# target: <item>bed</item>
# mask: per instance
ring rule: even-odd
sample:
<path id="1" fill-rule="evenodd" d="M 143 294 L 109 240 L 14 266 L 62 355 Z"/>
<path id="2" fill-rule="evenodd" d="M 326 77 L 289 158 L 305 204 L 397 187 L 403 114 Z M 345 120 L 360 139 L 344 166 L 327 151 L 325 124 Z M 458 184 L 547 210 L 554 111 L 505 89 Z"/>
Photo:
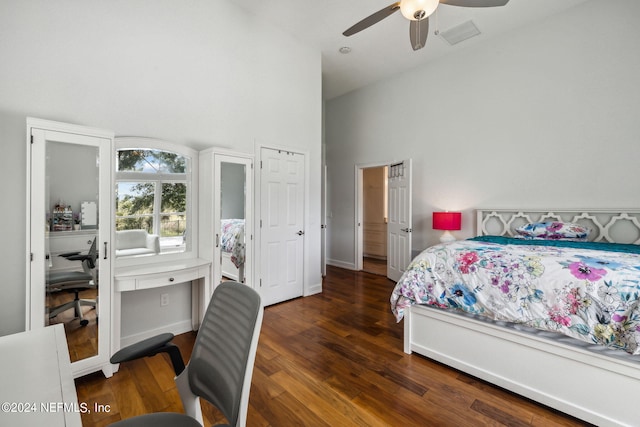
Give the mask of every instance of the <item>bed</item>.
<path id="1" fill-rule="evenodd" d="M 637 302 L 640 291 L 640 211 L 554 211 L 478 210 L 477 215 L 477 232 L 479 239 L 453 242 L 428 248 L 414 259 L 398 282 L 391 297 L 392 309 L 398 320 L 404 319 L 404 350 L 408 353 L 415 352 L 597 425 L 640 425 L 640 414 L 632 403 L 623 397 L 640 390 L 640 309 Z M 542 239 L 536 235 L 515 239 L 532 223 L 567 224 L 590 229 L 588 242 L 574 242 L 585 236 L 562 235 L 563 239 Z"/>
<path id="2" fill-rule="evenodd" d="M 245 219 L 222 219 L 221 224 L 221 240 L 222 276 L 240 282 L 244 282 L 244 273 L 245 251 L 244 235 L 245 223 Z"/>

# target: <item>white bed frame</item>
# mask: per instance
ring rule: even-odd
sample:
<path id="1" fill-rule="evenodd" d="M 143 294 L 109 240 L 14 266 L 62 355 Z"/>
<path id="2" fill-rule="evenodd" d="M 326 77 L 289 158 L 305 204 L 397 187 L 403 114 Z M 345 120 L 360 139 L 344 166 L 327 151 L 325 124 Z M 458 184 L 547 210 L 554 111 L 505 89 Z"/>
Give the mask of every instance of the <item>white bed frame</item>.
<path id="1" fill-rule="evenodd" d="M 221 251 L 221 256 L 222 260 L 221 267 L 222 276 L 233 280 L 239 282 L 244 283 L 244 264 L 237 268 L 231 260 L 231 254 L 227 252 Z"/>
<path id="2" fill-rule="evenodd" d="M 557 339 L 555 334 L 507 324 L 498 324 L 429 307 L 416 305 L 405 311 L 404 324 L 404 352 L 415 352 L 599 426 L 640 426 L 640 412 L 634 403 L 634 398 L 640 391 L 640 357 L 567 338 Z M 588 210 L 574 211 L 560 210 L 548 211 L 494 209 L 477 211 L 477 234 L 512 235 L 513 227 L 529 222 L 556 220 L 585 224 L 592 228 L 590 240 L 640 244 L 640 210 Z"/>

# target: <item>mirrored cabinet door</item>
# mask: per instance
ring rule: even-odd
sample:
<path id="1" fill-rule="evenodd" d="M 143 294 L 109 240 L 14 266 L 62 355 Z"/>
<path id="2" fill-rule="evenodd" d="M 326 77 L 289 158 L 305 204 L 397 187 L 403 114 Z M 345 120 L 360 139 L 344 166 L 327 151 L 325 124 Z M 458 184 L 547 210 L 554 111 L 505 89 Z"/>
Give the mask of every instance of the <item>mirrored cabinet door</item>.
<path id="1" fill-rule="evenodd" d="M 254 267 L 253 260 L 253 245 L 254 241 L 253 228 L 254 219 L 253 212 L 253 156 L 242 153 L 227 151 L 208 150 L 200 153 L 200 178 L 202 191 L 200 193 L 200 229 L 201 235 L 199 252 L 201 257 L 212 260 L 212 282 L 214 287 L 222 281 L 231 280 L 244 283 L 251 287 L 254 287 L 253 276 Z M 205 188 L 212 188 L 208 192 Z"/>
<path id="2" fill-rule="evenodd" d="M 106 376 L 112 376 L 111 366 L 108 360 L 110 351 L 111 251 L 112 220 L 111 209 L 111 168 L 113 152 L 113 136 L 111 132 L 37 119 L 27 119 L 29 205 L 28 250 L 27 330 L 60 323 L 64 325 L 74 377 L 103 369 Z"/>

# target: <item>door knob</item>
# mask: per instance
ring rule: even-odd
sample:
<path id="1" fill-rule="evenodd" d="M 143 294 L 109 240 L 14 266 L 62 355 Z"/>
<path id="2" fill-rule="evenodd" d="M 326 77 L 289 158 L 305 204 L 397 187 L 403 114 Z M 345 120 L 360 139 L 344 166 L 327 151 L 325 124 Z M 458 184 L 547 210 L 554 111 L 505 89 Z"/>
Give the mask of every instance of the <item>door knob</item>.
<path id="1" fill-rule="evenodd" d="M 304 235 L 304 231 L 301 230 L 296 233 L 296 234 L 300 236 L 303 235 Z"/>
<path id="2" fill-rule="evenodd" d="M 410 228 L 405 228 L 401 229 L 401 231 L 406 232 L 408 233 L 412 231 L 412 229 Z"/>

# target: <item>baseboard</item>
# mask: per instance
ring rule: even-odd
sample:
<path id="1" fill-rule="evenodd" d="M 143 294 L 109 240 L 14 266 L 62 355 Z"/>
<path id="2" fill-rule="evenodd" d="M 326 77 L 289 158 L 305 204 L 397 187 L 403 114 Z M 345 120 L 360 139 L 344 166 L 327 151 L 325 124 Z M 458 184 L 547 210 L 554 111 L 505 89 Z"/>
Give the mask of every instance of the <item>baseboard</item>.
<path id="1" fill-rule="evenodd" d="M 191 319 L 187 319 L 173 324 L 165 325 L 161 327 L 131 335 L 121 338 L 120 348 L 136 343 L 144 339 L 163 333 L 169 332 L 177 335 L 188 332 L 192 330 Z"/>
<path id="2" fill-rule="evenodd" d="M 304 296 L 309 296 L 323 292 L 322 291 L 322 282 L 319 283 L 315 284 L 314 284 L 310 286 L 307 288 Z"/>
<path id="3" fill-rule="evenodd" d="M 329 259 L 326 262 L 327 264 L 332 266 L 346 269 L 355 271 L 356 267 L 354 263 L 349 263 L 337 260 Z"/>

